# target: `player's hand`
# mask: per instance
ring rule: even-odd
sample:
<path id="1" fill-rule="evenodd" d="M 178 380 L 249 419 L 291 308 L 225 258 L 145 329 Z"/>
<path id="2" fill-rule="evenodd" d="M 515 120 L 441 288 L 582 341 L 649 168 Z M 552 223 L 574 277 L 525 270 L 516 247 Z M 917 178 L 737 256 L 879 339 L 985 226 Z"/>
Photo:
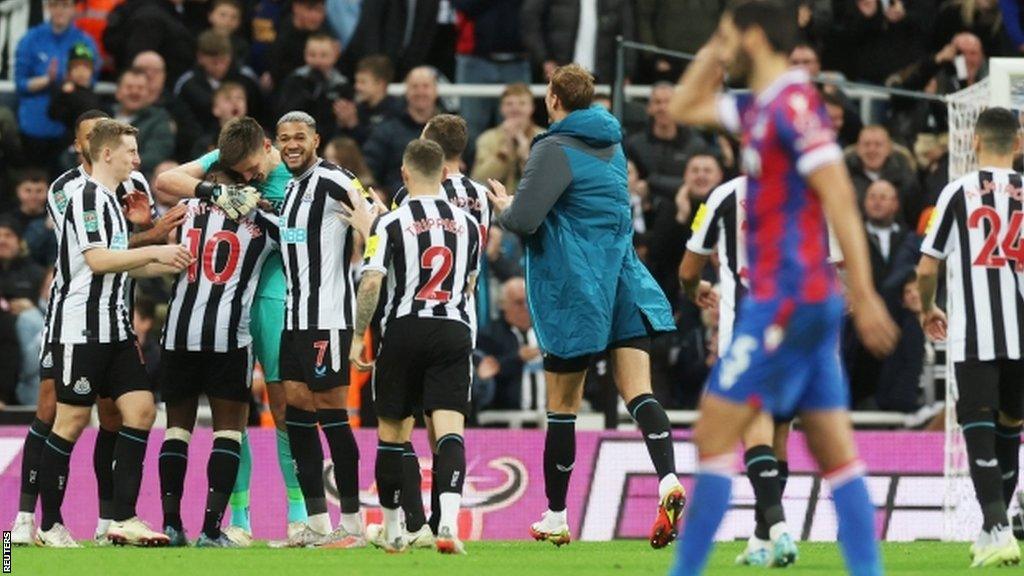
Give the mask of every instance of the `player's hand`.
<path id="1" fill-rule="evenodd" d="M 947 319 L 945 313 L 940 309 L 936 307 L 932 307 L 932 309 L 922 314 L 921 322 L 924 330 L 927 336 L 934 341 L 944 341 L 947 336 Z"/>
<path id="2" fill-rule="evenodd" d="M 541 356 L 541 352 L 539 348 L 532 346 L 520 346 L 518 354 L 519 358 L 524 362 L 530 362 Z"/>
<path id="3" fill-rule="evenodd" d="M 351 345 L 349 358 L 352 365 L 360 372 L 367 372 L 373 369 L 374 362 L 372 361 L 366 362 L 363 357 L 364 345 L 362 338 L 354 338 Z"/>
<path id="4" fill-rule="evenodd" d="M 182 225 L 186 219 L 188 214 L 187 207 L 183 204 L 178 204 L 173 207 L 156 220 L 153 230 L 157 230 L 160 237 L 165 238 L 173 231 Z"/>
<path id="5" fill-rule="evenodd" d="M 124 215 L 129 222 L 138 226 L 146 227 L 152 224 L 152 214 L 148 198 L 144 193 L 137 191 L 132 191 L 125 194 L 122 200 L 124 204 Z"/>
<path id="6" fill-rule="evenodd" d="M 860 340 L 864 347 L 875 356 L 881 358 L 886 356 L 892 352 L 899 340 L 899 330 L 890 316 L 884 303 L 878 295 L 872 292 L 868 297 L 854 298 L 853 317 L 856 330 Z"/>
<path id="7" fill-rule="evenodd" d="M 495 212 L 499 214 L 505 211 L 511 206 L 513 199 L 508 193 L 504 185 L 500 181 L 493 179 L 487 179 L 491 189 L 487 191 Z"/>
<path id="8" fill-rule="evenodd" d="M 246 184 L 232 184 L 228 185 L 216 185 L 209 189 L 208 199 L 223 210 L 230 219 L 237 220 L 243 218 L 256 209 L 261 198 L 256 188 Z"/>
<path id="9" fill-rule="evenodd" d="M 184 245 L 178 244 L 169 244 L 165 245 L 150 246 L 150 248 L 154 253 L 154 257 L 157 262 L 171 267 L 179 271 L 183 270 L 193 263 L 194 259 L 190 251 Z"/>
<path id="10" fill-rule="evenodd" d="M 718 305 L 719 295 L 714 291 L 710 282 L 702 280 L 698 284 L 692 294 L 688 294 L 693 302 L 702 309 L 711 309 Z"/>
<path id="11" fill-rule="evenodd" d="M 477 367 L 477 373 L 478 377 L 484 380 L 488 380 L 496 376 L 500 371 L 500 364 L 497 359 L 492 356 L 487 356 L 482 359 Z"/>
<path id="12" fill-rule="evenodd" d="M 382 199 L 381 194 L 372 187 L 368 187 L 367 191 L 373 204 L 372 210 L 376 216 L 380 216 L 390 211 L 388 207 Z"/>
<path id="13" fill-rule="evenodd" d="M 377 216 L 375 206 L 368 203 L 366 198 L 359 192 L 350 188 L 347 193 L 351 207 L 341 204 L 341 212 L 338 218 L 350 226 L 365 238 L 369 237 L 371 228 L 374 221 Z"/>

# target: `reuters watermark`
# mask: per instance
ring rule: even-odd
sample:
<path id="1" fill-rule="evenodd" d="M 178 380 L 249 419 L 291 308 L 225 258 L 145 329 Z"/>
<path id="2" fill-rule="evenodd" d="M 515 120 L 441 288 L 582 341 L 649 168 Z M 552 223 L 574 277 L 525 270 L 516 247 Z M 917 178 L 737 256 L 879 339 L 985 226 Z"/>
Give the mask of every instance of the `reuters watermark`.
<path id="1" fill-rule="evenodd" d="M 2 574 L 8 574 L 12 573 L 12 535 L 11 531 L 3 531 L 3 555 Z"/>

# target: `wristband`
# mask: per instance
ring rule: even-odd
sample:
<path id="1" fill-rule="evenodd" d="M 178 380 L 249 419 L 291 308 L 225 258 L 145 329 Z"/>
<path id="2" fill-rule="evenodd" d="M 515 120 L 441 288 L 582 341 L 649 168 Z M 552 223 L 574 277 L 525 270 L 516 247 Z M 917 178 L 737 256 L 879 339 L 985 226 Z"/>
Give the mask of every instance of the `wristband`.
<path id="1" fill-rule="evenodd" d="M 212 182 L 202 181 L 196 185 L 194 189 L 194 196 L 199 199 L 210 199 L 215 198 L 219 185 Z"/>

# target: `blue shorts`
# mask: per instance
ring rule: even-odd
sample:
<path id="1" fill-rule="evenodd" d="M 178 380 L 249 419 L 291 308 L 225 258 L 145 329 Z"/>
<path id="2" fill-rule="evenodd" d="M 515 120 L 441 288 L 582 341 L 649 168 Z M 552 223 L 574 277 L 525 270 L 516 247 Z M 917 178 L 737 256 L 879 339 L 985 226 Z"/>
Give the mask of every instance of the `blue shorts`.
<path id="1" fill-rule="evenodd" d="M 776 416 L 789 416 L 804 410 L 846 409 L 850 400 L 846 376 L 841 365 L 839 347 L 844 304 L 841 297 L 835 295 L 824 302 L 812 304 L 795 304 L 791 301 L 776 300 L 756 302 L 749 297 L 742 303 L 732 342 L 725 356 L 716 364 L 709 381 L 707 392 L 731 401 L 760 407 Z"/>

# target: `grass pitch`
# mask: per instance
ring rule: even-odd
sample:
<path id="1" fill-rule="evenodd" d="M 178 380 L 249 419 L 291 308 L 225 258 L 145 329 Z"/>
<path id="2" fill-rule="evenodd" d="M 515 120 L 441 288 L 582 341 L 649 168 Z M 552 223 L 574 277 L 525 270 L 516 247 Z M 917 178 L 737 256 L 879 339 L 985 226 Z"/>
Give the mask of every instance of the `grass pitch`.
<path id="1" fill-rule="evenodd" d="M 196 549 L 192 548 L 137 549 L 88 547 L 78 550 L 15 548 L 12 555 L 13 575 L 67 574 L 77 576 L 181 576 L 204 575 L 224 576 L 245 575 L 300 576 L 349 574 L 359 576 L 389 575 L 412 576 L 587 576 L 666 575 L 673 559 L 674 549 L 654 551 L 644 541 L 618 541 L 606 543 L 575 543 L 558 549 L 546 543 L 508 541 L 504 542 L 468 542 L 469 555 L 460 557 L 443 556 L 431 550 L 419 550 L 400 555 L 390 555 L 373 548 L 354 550 L 271 549 L 262 546 L 241 550 Z M 968 544 L 920 542 L 884 545 L 886 574 L 897 575 L 939 576 L 968 573 Z M 784 574 L 831 575 L 844 573 L 838 545 L 830 543 L 800 543 L 800 562 L 785 570 Z M 733 566 L 733 560 L 743 547 L 742 542 L 718 545 L 707 570 L 707 574 L 728 576 L 761 573 L 765 569 Z"/>

